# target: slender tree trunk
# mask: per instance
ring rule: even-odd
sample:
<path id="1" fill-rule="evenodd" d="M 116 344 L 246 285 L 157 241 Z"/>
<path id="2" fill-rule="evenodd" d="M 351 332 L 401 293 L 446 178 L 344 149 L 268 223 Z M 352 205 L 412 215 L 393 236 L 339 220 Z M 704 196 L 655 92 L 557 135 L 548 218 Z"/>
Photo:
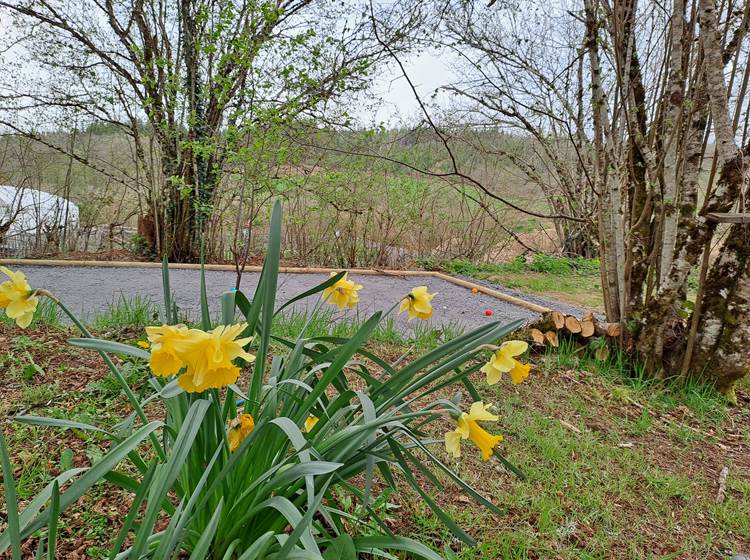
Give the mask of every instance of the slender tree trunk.
<path id="1" fill-rule="evenodd" d="M 695 97 L 699 104 L 705 99 L 710 108 L 720 172 L 716 185 L 708 195 L 699 215 L 683 226 L 678 233 L 674 258 L 668 275 L 659 291 L 644 313 L 638 340 L 639 349 L 654 369 L 678 362 L 685 348 L 683 344 L 670 344 L 671 340 L 684 338 L 684 328 L 677 316 L 677 310 L 685 300 L 687 276 L 698 262 L 704 246 L 713 236 L 717 224 L 703 217 L 709 213 L 724 213 L 733 210 L 743 191 L 747 167 L 744 154 L 738 150 L 729 111 L 727 87 L 724 80 L 724 60 L 713 0 L 700 0 L 701 45 L 705 61 L 702 74 L 705 94 L 699 92 Z M 730 229 L 733 236 L 722 249 L 721 256 L 712 269 L 705 287 L 699 329 L 698 351 L 692 361 L 690 370 L 711 379 L 722 389 L 728 389 L 733 381 L 744 374 L 750 361 L 750 346 L 733 346 L 742 342 L 748 334 L 746 285 L 737 284 L 747 278 L 748 241 L 738 226 Z M 714 360 L 729 360 L 727 367 Z M 674 355 L 665 357 L 665 347 Z M 700 107 L 696 122 L 701 122 Z M 695 194 L 687 192 L 691 202 Z"/>
<path id="2" fill-rule="evenodd" d="M 597 223 L 599 233 L 602 286 L 607 317 L 613 321 L 619 320 L 621 309 L 619 305 L 620 297 L 618 282 L 617 242 L 610 234 L 616 223 L 615 210 L 609 183 L 618 180 L 608 176 L 608 165 L 609 161 L 605 135 L 609 135 L 609 122 L 606 102 L 601 81 L 601 68 L 598 49 L 598 20 L 594 0 L 585 0 L 586 28 L 585 46 L 588 53 L 591 76 L 592 117 L 594 128 L 594 168 L 593 173 L 594 189 L 599 195 Z"/>
<path id="3" fill-rule="evenodd" d="M 678 149 L 683 145 L 680 141 L 684 95 L 683 50 L 683 34 L 685 5 L 683 0 L 675 0 L 670 24 L 668 108 L 666 113 L 663 136 L 665 143 L 662 148 L 665 152 L 663 173 L 662 222 L 661 232 L 662 234 L 659 270 L 659 287 L 664 282 L 671 266 L 677 236 L 679 215 L 677 210 L 679 187 Z"/>

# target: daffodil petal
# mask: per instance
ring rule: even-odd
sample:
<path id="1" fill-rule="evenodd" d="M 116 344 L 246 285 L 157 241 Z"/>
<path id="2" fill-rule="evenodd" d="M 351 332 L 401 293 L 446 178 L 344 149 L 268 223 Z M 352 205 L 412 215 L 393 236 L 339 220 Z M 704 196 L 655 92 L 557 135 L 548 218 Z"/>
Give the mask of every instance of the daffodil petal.
<path id="1" fill-rule="evenodd" d="M 505 352 L 508 356 L 515 357 L 520 355 L 524 353 L 528 350 L 528 343 L 524 341 L 516 340 L 512 340 L 502 343 L 500 348 L 501 352 Z"/>
<path id="2" fill-rule="evenodd" d="M 459 458 L 460 456 L 462 433 L 458 430 L 455 430 L 445 433 L 445 443 L 446 451 L 450 454 L 455 458 Z"/>
<path id="3" fill-rule="evenodd" d="M 508 372 L 514 367 L 516 362 L 515 359 L 506 353 L 502 349 L 497 351 L 496 351 L 490 359 L 491 366 L 502 372 Z"/>
<path id="4" fill-rule="evenodd" d="M 492 366 L 491 361 L 482 366 L 481 371 L 486 374 L 486 381 L 488 385 L 492 385 L 496 384 L 501 380 L 503 372 Z"/>
<path id="5" fill-rule="evenodd" d="M 469 436 L 469 426 L 466 413 L 462 413 L 461 417 L 457 421 L 457 426 L 456 431 L 461 434 L 462 439 L 467 439 Z"/>
<path id="6" fill-rule="evenodd" d="M 27 328 L 31 323 L 33 319 L 33 312 L 29 312 L 16 318 L 16 324 L 21 328 Z"/>
<path id="7" fill-rule="evenodd" d="M 482 401 L 477 401 L 472 404 L 468 415 L 470 420 L 489 421 L 498 421 L 498 416 L 494 414 L 489 411 L 491 404 L 486 405 L 486 407 Z"/>

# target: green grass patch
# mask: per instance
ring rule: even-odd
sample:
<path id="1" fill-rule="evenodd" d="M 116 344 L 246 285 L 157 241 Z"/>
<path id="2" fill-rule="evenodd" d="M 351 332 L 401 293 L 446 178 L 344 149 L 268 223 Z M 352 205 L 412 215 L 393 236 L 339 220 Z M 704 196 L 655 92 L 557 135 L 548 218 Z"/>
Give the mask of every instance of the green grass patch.
<path id="1" fill-rule="evenodd" d="M 430 270 L 443 270 L 449 273 L 473 276 L 480 274 L 501 274 L 510 273 L 533 272 L 561 275 L 575 274 L 580 275 L 591 275 L 599 273 L 599 259 L 592 259 L 576 258 L 553 256 L 541 253 L 537 253 L 529 258 L 520 256 L 507 263 L 475 263 L 471 261 L 460 259 L 455 259 L 443 261 L 432 259 L 423 259 L 417 262 L 421 266 Z"/>
<path id="2" fill-rule="evenodd" d="M 95 330 L 107 330 L 127 328 L 141 328 L 159 322 L 159 314 L 158 307 L 150 298 L 137 295 L 130 297 L 120 294 L 115 300 L 108 305 L 106 310 L 97 314 L 89 321 Z"/>
<path id="3" fill-rule="evenodd" d="M 463 334 L 464 330 L 459 324 L 449 323 L 438 328 L 423 322 L 415 322 L 403 328 L 394 317 L 386 317 L 375 329 L 370 339 L 370 343 L 399 346 L 405 349 L 428 350 Z M 350 337 L 361 328 L 364 318 L 342 318 L 333 311 L 325 309 L 312 314 L 306 311 L 294 310 L 282 314 L 274 324 L 273 334 L 280 337 L 295 338 L 307 324 L 307 333 L 310 338 L 327 336 L 342 337 Z"/>
<path id="4" fill-rule="evenodd" d="M 528 258 L 518 257 L 508 263 L 477 263 L 460 259 L 441 261 L 433 259 L 422 259 L 418 264 L 429 270 L 441 270 L 450 274 L 467 276 L 499 283 L 509 288 L 543 295 L 551 299 L 596 310 L 603 309 L 603 304 L 598 259 L 591 259 L 560 257 L 538 253 Z"/>

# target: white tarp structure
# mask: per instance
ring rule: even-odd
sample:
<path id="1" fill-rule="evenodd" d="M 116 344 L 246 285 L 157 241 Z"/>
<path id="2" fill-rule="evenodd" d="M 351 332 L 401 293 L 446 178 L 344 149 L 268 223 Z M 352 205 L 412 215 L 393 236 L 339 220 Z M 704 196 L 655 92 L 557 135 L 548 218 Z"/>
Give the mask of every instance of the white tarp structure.
<path id="1" fill-rule="evenodd" d="M 64 227 L 73 228 L 77 226 L 79 218 L 79 209 L 75 204 L 61 197 L 34 189 L 0 185 L 0 233 L 7 229 L 5 233 L 6 237 L 17 235 L 36 235 L 54 228 Z"/>

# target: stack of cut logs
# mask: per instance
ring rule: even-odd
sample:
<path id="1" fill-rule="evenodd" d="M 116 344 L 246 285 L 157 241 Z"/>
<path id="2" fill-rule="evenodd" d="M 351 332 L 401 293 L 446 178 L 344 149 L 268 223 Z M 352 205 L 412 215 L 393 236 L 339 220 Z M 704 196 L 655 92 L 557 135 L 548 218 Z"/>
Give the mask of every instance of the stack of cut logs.
<path id="1" fill-rule="evenodd" d="M 558 348 L 560 336 L 565 336 L 584 346 L 593 340 L 607 337 L 612 338 L 621 337 L 622 331 L 620 323 L 600 323 L 590 311 L 580 319 L 572 315 L 566 315 L 558 311 L 550 311 L 543 314 L 539 320 L 530 324 L 528 328 L 529 336 L 534 344 L 540 346 L 548 345 Z"/>

